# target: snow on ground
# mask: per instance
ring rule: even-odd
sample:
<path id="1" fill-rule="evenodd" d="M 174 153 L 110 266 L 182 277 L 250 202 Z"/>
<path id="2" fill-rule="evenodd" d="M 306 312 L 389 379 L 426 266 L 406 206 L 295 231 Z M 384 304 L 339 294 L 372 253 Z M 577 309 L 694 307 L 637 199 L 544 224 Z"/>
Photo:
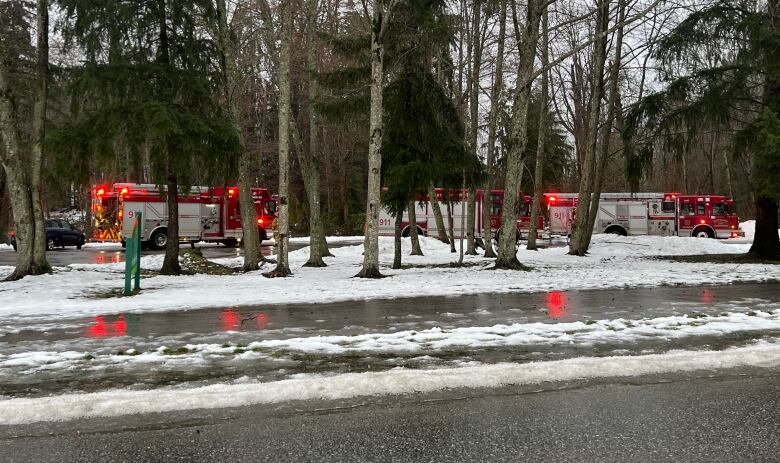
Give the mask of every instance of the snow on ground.
<path id="1" fill-rule="evenodd" d="M 109 416 L 197 409 L 209 409 L 316 399 L 340 399 L 364 396 L 431 392 L 444 389 L 496 387 L 558 381 L 568 381 L 604 377 L 622 377 L 677 372 L 710 370 L 743 367 L 775 368 L 780 366 L 780 344 L 759 341 L 754 345 L 717 351 L 674 351 L 666 353 L 636 356 L 579 358 L 520 364 L 507 363 L 421 370 L 399 368 L 377 373 L 350 373 L 333 375 L 303 374 L 291 379 L 262 383 L 246 379 L 229 384 L 217 384 L 195 388 L 175 387 L 147 390 L 114 390 L 92 393 L 67 394 L 36 398 L 21 398 L 0 400 L 0 425 L 14 425 L 45 421 L 64 421 L 88 417 Z"/>
<path id="2" fill-rule="evenodd" d="M 13 249 L 11 245 L 8 244 L 0 243 L 0 250 L 11 250 Z"/>
<path id="3" fill-rule="evenodd" d="M 538 251 L 518 250 L 520 261 L 534 268 L 529 272 L 488 270 L 493 261 L 477 256 L 465 256 L 466 267 L 454 268 L 448 264 L 457 260 L 457 254 L 451 254 L 448 246 L 433 238 L 421 238 L 425 256 L 409 256 L 409 239 L 404 239 L 404 269 L 392 271 L 393 238 L 380 237 L 380 269 L 388 278 L 373 280 L 353 278 L 360 269 L 362 261 L 362 244 L 334 249 L 335 257 L 325 258 L 328 268 L 303 268 L 308 256 L 308 247 L 290 253 L 290 265 L 294 275 L 289 278 L 268 279 L 261 276 L 261 271 L 231 275 L 154 276 L 142 279 L 142 293 L 132 297 L 107 297 L 123 285 L 123 264 L 75 264 L 56 269 L 53 274 L 0 283 L 0 318 L 24 316 L 67 317 L 117 313 L 128 311 L 162 311 L 180 309 L 287 303 L 310 303 L 381 298 L 446 295 L 616 288 L 667 285 L 725 284 L 743 281 L 780 281 L 780 266 L 759 264 L 709 264 L 674 262 L 652 258 L 661 255 L 745 253 L 750 245 L 705 239 L 672 237 L 623 237 L 608 235 L 594 235 L 590 257 L 567 256 L 567 247 L 552 247 Z M 142 257 L 142 267 L 151 270 L 160 269 L 163 255 L 151 255 Z M 215 260 L 227 265 L 240 265 L 240 257 Z M 10 273 L 12 267 L 0 267 L 0 278 Z"/>
<path id="4" fill-rule="evenodd" d="M 230 343 L 212 343 L 188 344 L 170 349 L 165 345 L 159 345 L 144 352 L 131 349 L 117 351 L 115 347 L 100 350 L 72 351 L 73 347 L 58 352 L 53 350 L 38 351 L 34 350 L 0 355 L 0 377 L 11 375 L 27 375 L 42 371 L 114 368 L 135 364 L 157 364 L 169 368 L 176 364 L 205 364 L 213 360 L 250 357 L 272 360 L 282 358 L 291 353 L 321 355 L 370 355 L 376 353 L 407 355 L 430 355 L 450 349 L 494 349 L 520 346 L 526 349 L 552 348 L 559 346 L 628 345 L 646 340 L 668 341 L 706 336 L 719 336 L 753 332 L 780 332 L 780 309 L 752 310 L 748 313 L 726 313 L 716 316 L 698 314 L 691 316 L 673 316 L 630 320 L 619 319 L 564 323 L 532 323 L 505 325 L 463 327 L 448 329 L 437 327 L 421 330 L 407 330 L 387 333 L 383 332 L 336 336 L 313 336 L 284 339 L 263 339 L 240 346 Z M 56 343 L 46 348 L 57 348 Z"/>

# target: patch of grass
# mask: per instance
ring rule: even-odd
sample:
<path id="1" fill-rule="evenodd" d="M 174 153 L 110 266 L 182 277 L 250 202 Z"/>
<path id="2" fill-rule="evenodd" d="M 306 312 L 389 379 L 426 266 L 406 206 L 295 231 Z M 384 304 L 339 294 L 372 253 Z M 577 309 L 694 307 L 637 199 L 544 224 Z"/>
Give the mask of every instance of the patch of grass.
<path id="1" fill-rule="evenodd" d="M 586 321 L 586 325 L 593 325 L 599 323 L 595 320 L 590 319 Z"/>
<path id="2" fill-rule="evenodd" d="M 708 315 L 703 313 L 698 312 L 694 312 L 690 314 L 687 317 L 695 319 L 704 318 L 708 317 Z"/>
<path id="3" fill-rule="evenodd" d="M 96 359 L 95 358 L 94 355 L 90 354 L 91 353 L 86 353 L 83 358 L 83 360 L 87 360 L 87 361 Z"/>
<path id="4" fill-rule="evenodd" d="M 87 299 L 106 299 L 122 297 L 124 296 L 123 292 L 123 288 L 108 288 L 110 289 L 105 289 L 86 291 L 84 295 Z"/>
<path id="5" fill-rule="evenodd" d="M 203 255 L 201 250 L 197 248 L 185 251 L 182 258 L 182 270 L 189 273 L 197 274 L 220 275 L 225 275 L 234 274 L 233 270 L 225 266 L 217 264 L 206 259 Z"/>
<path id="6" fill-rule="evenodd" d="M 190 350 L 186 347 L 181 346 L 175 349 L 167 348 L 167 347 L 161 352 L 165 355 L 184 355 L 190 353 Z"/>
<path id="7" fill-rule="evenodd" d="M 747 315 L 752 316 L 757 316 L 758 314 L 754 311 L 752 310 L 748 312 Z"/>

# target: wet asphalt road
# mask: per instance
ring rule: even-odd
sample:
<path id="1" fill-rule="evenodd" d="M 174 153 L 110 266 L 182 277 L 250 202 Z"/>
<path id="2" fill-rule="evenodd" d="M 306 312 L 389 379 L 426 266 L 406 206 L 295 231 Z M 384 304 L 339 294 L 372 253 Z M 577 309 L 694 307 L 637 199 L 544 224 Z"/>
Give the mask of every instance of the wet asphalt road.
<path id="1" fill-rule="evenodd" d="M 315 304 L 286 304 L 250 307 L 221 307 L 197 310 L 117 314 L 109 312 L 96 318 L 4 320 L 0 334 L 0 344 L 33 341 L 50 342 L 83 338 L 112 338 L 135 337 L 148 339 L 177 337 L 183 340 L 222 333 L 229 341 L 238 342 L 266 337 L 279 338 L 326 334 L 335 335 L 364 331 L 377 332 L 437 326 L 448 328 L 516 323 L 585 321 L 589 319 L 648 318 L 695 313 L 714 315 L 724 311 L 751 310 L 756 302 L 780 304 L 780 282 L 767 282 L 704 287 L 668 286 L 647 288 L 503 294 L 490 293 L 452 297 L 438 297 L 382 299 Z M 120 319 L 125 322 L 122 331 L 107 329 Z M 56 324 L 67 325 L 57 329 Z"/>
<path id="2" fill-rule="evenodd" d="M 631 384 L 602 382 L 571 385 L 547 385 L 547 392 L 515 387 L 492 390 L 461 390 L 438 394 L 364 399 L 360 401 L 243 407 L 239 409 L 196 411 L 0 428 L 0 462 L 90 462 L 95 461 L 130 462 L 199 461 L 222 462 L 256 461 L 279 462 L 500 462 L 504 461 L 597 462 L 775 462 L 780 461 L 780 371 L 754 372 L 742 376 L 726 371 L 711 377 L 633 379 Z"/>

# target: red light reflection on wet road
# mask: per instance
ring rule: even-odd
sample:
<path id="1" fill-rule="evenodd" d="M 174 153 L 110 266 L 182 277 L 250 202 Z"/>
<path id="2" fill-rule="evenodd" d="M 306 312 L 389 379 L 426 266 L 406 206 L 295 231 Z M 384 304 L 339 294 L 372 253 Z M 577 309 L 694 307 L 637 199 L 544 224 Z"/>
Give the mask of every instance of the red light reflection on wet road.
<path id="1" fill-rule="evenodd" d="M 239 314 L 231 308 L 223 309 L 221 316 L 220 316 L 222 328 L 225 331 L 235 331 L 239 327 L 241 323 L 241 319 Z"/>
<path id="2" fill-rule="evenodd" d="M 712 301 L 713 297 L 711 291 L 708 289 L 703 289 L 701 295 L 701 300 L 702 304 L 710 304 Z"/>
<path id="3" fill-rule="evenodd" d="M 250 323 L 254 322 L 259 330 L 265 330 L 268 321 L 265 312 L 261 312 L 254 314 L 245 314 L 243 315 L 231 308 L 226 308 L 221 311 L 220 318 L 221 327 L 223 331 L 240 331 L 245 321 L 247 322 L 247 326 L 251 328 Z"/>
<path id="4" fill-rule="evenodd" d="M 549 317 L 555 319 L 563 317 L 566 313 L 566 299 L 565 292 L 559 291 L 554 291 L 546 294 L 546 305 Z"/>
<path id="5" fill-rule="evenodd" d="M 115 321 L 107 321 L 104 316 L 96 316 L 92 324 L 86 328 L 86 335 L 93 338 L 112 337 L 121 337 L 127 335 L 127 325 L 123 315 L 121 313 Z"/>

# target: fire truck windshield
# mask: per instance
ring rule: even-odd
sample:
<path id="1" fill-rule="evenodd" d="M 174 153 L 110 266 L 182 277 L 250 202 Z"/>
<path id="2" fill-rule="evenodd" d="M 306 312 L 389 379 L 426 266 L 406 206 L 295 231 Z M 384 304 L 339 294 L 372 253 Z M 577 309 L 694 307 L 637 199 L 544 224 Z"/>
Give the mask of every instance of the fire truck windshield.
<path id="1" fill-rule="evenodd" d="M 269 201 L 265 203 L 265 208 L 268 214 L 273 214 L 277 211 L 276 202 L 274 201 Z"/>

